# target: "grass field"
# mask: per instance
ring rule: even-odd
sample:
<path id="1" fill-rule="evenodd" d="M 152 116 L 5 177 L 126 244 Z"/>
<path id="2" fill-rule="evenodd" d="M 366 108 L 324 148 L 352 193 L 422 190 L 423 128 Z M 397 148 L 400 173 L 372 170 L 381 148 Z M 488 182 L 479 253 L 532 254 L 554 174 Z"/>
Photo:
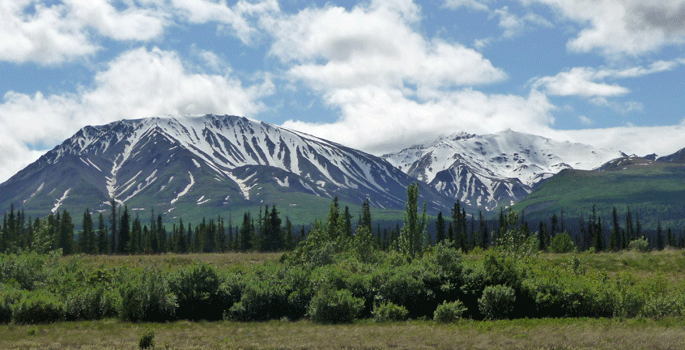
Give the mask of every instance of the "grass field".
<path id="1" fill-rule="evenodd" d="M 47 325 L 17 326 L 0 326 L 0 349 L 137 349 L 139 337 L 149 329 L 155 332 L 156 349 L 681 349 L 685 347 L 685 330 L 682 319 L 655 321 L 640 319 L 623 320 L 615 319 L 524 319 L 520 320 L 486 321 L 462 321 L 454 324 L 440 325 L 430 321 L 391 322 L 378 324 L 371 321 L 361 321 L 351 325 L 320 325 L 305 321 L 292 322 L 278 321 L 246 323 L 226 322 L 197 323 L 184 321 L 158 324 L 136 324 L 110 320 L 86 322 L 69 322 Z"/>

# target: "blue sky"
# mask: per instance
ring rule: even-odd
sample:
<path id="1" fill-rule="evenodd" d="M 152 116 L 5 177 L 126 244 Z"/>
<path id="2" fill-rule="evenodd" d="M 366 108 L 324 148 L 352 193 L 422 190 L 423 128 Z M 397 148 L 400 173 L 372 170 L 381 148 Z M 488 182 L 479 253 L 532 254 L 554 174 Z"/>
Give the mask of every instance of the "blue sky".
<path id="1" fill-rule="evenodd" d="M 0 0 L 0 182 L 6 179 L 85 125 L 96 125 L 118 120 L 173 114 L 235 114 L 301 130 L 379 155 L 456 132 L 489 133 L 510 129 L 642 155 L 653 152 L 664 155 L 685 147 L 685 0 L 435 0 L 303 1 L 121 0 L 64 1 Z"/>

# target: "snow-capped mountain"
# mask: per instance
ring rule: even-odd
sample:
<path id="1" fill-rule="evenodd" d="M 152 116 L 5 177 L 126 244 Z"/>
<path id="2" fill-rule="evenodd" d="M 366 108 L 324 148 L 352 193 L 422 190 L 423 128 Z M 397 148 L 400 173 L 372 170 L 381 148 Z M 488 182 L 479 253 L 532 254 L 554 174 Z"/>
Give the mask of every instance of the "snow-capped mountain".
<path id="1" fill-rule="evenodd" d="M 490 210 L 501 204 L 510 205 L 526 196 L 537 184 L 564 169 L 576 169 L 589 170 L 599 166 L 613 159 L 626 156 L 621 152 L 609 149 L 597 149 L 587 145 L 568 142 L 560 142 L 538 136 L 507 130 L 499 133 L 481 136 L 463 133 L 448 137 L 441 138 L 430 144 L 411 147 L 396 153 L 384 155 L 383 158 L 411 176 L 427 183 L 452 198 L 472 206 Z"/>
<path id="2" fill-rule="evenodd" d="M 233 207 L 249 207 L 268 203 L 279 204 L 281 209 L 309 204 L 325 209 L 335 195 L 343 202 L 359 205 L 368 197 L 375 208 L 403 209 L 406 201 L 406 187 L 415 180 L 378 157 L 299 132 L 240 117 L 207 115 L 200 117 L 177 117 L 124 120 L 101 126 L 87 126 L 0 186 L 0 208 L 7 209 L 11 205 L 36 214 L 66 209 L 73 213 L 81 212 L 86 208 L 105 211 L 111 198 L 133 210 L 154 210 L 173 215 L 191 212 L 213 213 Z M 422 199 L 427 201 L 431 211 L 444 210 L 449 207 L 449 199 L 424 184 L 420 184 Z"/>

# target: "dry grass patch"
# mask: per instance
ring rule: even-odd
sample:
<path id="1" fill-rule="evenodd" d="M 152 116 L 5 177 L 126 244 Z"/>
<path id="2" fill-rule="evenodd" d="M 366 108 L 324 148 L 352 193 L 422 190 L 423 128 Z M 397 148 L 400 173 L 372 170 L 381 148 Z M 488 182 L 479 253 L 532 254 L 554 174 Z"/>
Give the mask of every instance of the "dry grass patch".
<path id="1" fill-rule="evenodd" d="M 181 254 L 169 253 L 157 255 L 85 255 L 69 256 L 62 258 L 63 263 L 72 259 L 78 259 L 87 266 L 100 267 L 119 267 L 124 266 L 150 268 L 159 268 L 161 269 L 189 265 L 195 262 L 202 262 L 213 266 L 218 269 L 224 269 L 232 266 L 239 265 L 260 264 L 270 260 L 277 260 L 281 257 L 282 253 L 263 253 L 253 252 L 241 253 L 232 252 L 228 253 L 203 253 Z"/>

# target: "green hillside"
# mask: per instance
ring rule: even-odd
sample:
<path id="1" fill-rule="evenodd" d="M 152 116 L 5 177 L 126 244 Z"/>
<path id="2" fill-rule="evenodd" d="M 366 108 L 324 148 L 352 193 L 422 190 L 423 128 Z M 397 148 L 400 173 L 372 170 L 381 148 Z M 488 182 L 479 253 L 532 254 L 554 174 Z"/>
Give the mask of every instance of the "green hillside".
<path id="1" fill-rule="evenodd" d="M 524 211 L 527 218 L 531 220 L 549 219 L 554 213 L 560 214 L 563 209 L 565 218 L 587 217 L 595 204 L 599 216 L 609 217 L 614 206 L 623 217 L 628 207 L 633 214 L 638 213 L 644 228 L 654 229 L 660 220 L 663 227 L 685 228 L 685 165 L 653 162 L 638 158 L 608 164 L 600 169 L 592 171 L 566 170 L 544 182 L 523 200 L 514 206 L 515 210 Z"/>

